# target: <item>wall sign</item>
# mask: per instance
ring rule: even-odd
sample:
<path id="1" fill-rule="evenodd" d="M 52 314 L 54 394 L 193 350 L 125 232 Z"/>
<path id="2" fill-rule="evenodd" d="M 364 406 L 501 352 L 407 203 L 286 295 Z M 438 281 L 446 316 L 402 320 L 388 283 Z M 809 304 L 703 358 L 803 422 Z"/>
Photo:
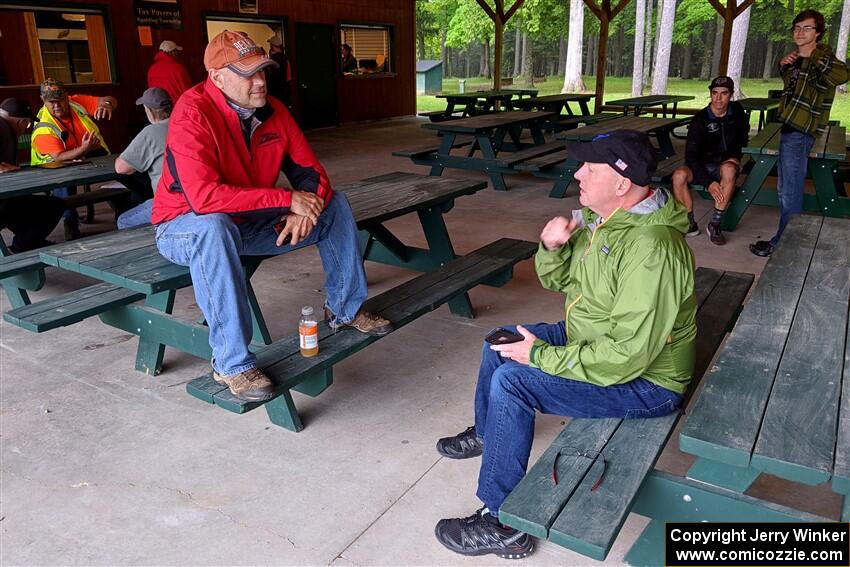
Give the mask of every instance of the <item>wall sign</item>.
<path id="1" fill-rule="evenodd" d="M 258 14 L 258 9 L 257 5 L 259 0 L 239 0 L 239 12 L 243 13 Z"/>
<path id="2" fill-rule="evenodd" d="M 182 17 L 179 0 L 135 0 L 136 25 L 141 27 L 145 26 L 156 29 L 182 29 Z"/>

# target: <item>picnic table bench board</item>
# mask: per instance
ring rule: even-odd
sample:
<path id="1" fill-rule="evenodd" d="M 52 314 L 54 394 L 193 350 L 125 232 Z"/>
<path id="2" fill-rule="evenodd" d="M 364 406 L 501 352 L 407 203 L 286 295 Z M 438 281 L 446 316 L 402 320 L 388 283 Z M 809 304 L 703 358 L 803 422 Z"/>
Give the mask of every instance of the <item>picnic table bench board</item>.
<path id="1" fill-rule="evenodd" d="M 661 453 L 679 418 L 679 413 L 657 418 L 627 420 L 613 419 L 572 419 L 501 506 L 500 521 L 540 538 L 544 538 L 598 560 L 606 557 L 647 477 Z M 688 391 L 693 392 L 725 335 L 731 327 L 753 280 L 753 275 L 698 268 L 695 278 L 695 291 L 698 307 L 695 375 Z M 561 454 L 557 464 L 558 485 L 554 485 L 552 477 L 555 458 L 561 449 L 574 449 L 578 452 L 600 452 L 604 460 Z M 595 491 L 591 489 L 604 470 L 604 478 Z"/>
<path id="2" fill-rule="evenodd" d="M 303 427 L 290 393 L 292 389 L 315 397 L 332 384 L 332 365 L 380 339 L 349 329 L 334 332 L 322 321 L 319 330 L 319 354 L 315 357 L 301 357 L 297 333 L 258 351 L 258 364 L 276 385 L 276 398 L 264 403 L 244 401 L 232 395 L 226 387 L 219 384 L 208 374 L 189 383 L 186 390 L 193 396 L 235 413 L 243 413 L 264 405 L 272 423 L 294 431 L 300 431 Z M 511 279 L 514 264 L 532 256 L 538 247 L 536 243 L 511 239 L 501 239 L 482 248 L 458 258 L 431 272 L 404 283 L 367 301 L 364 307 L 390 320 L 397 329 L 438 307 L 452 298 L 483 282 L 501 286 Z"/>

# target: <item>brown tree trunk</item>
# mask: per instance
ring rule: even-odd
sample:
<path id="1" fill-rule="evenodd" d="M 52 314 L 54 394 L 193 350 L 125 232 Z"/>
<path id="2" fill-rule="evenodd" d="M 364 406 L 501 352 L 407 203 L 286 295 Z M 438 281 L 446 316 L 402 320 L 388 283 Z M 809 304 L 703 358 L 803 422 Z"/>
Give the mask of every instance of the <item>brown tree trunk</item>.
<path id="1" fill-rule="evenodd" d="M 771 78 L 773 69 L 773 63 L 774 43 L 769 39 L 768 39 L 762 75 L 763 79 L 767 80 Z"/>
<path id="2" fill-rule="evenodd" d="M 683 51 L 682 66 L 680 75 L 682 79 L 691 79 L 692 53 L 692 42 L 688 41 L 684 46 L 682 50 Z"/>
<path id="3" fill-rule="evenodd" d="M 563 76 L 565 72 L 566 67 L 567 47 L 567 41 L 565 37 L 561 35 L 559 42 L 559 56 L 557 70 L 557 76 Z"/>

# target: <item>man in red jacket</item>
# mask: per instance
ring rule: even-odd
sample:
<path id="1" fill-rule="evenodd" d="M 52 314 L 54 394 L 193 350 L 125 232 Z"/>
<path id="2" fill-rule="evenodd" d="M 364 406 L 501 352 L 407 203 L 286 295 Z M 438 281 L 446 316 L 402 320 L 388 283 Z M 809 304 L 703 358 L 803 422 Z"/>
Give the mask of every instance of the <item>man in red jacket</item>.
<path id="1" fill-rule="evenodd" d="M 331 328 L 348 326 L 372 335 L 384 335 L 393 329 L 389 322 L 360 308 L 368 293 L 353 213 L 344 195 L 333 193 L 326 173 L 283 103 L 266 97 L 265 68 L 277 66 L 251 39 L 241 33 L 226 31 L 215 37 L 206 48 L 204 59 L 209 79 L 185 92 L 174 108 L 166 141 L 164 169 L 154 197 L 152 221 L 156 226 L 157 247 L 163 256 L 190 269 L 196 300 L 209 326 L 214 380 L 227 385 L 236 397 L 259 402 L 273 396 L 274 388 L 267 376 L 257 368 L 256 356 L 248 350 L 253 327 L 240 255 L 276 255 L 317 243 L 326 277 L 326 313 Z M 292 189 L 274 187 L 280 173 L 286 175 Z"/>
<path id="2" fill-rule="evenodd" d="M 192 82 L 185 66 L 177 59 L 179 51 L 183 48 L 171 40 L 164 40 L 160 45 L 153 62 L 148 71 L 148 88 L 158 87 L 166 91 L 174 104 L 182 93 L 191 88 Z"/>

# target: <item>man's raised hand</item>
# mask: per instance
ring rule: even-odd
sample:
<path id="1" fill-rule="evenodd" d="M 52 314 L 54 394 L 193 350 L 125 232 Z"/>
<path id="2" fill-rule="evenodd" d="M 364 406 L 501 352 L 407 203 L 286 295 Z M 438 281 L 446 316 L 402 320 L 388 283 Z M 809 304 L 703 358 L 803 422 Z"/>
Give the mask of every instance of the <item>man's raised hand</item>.
<path id="1" fill-rule="evenodd" d="M 555 250 L 561 247 L 568 242 L 573 232 L 578 226 L 578 222 L 575 218 L 568 219 L 562 216 L 558 216 L 550 220 L 543 229 L 540 236 L 540 239 L 547 250 Z"/>

